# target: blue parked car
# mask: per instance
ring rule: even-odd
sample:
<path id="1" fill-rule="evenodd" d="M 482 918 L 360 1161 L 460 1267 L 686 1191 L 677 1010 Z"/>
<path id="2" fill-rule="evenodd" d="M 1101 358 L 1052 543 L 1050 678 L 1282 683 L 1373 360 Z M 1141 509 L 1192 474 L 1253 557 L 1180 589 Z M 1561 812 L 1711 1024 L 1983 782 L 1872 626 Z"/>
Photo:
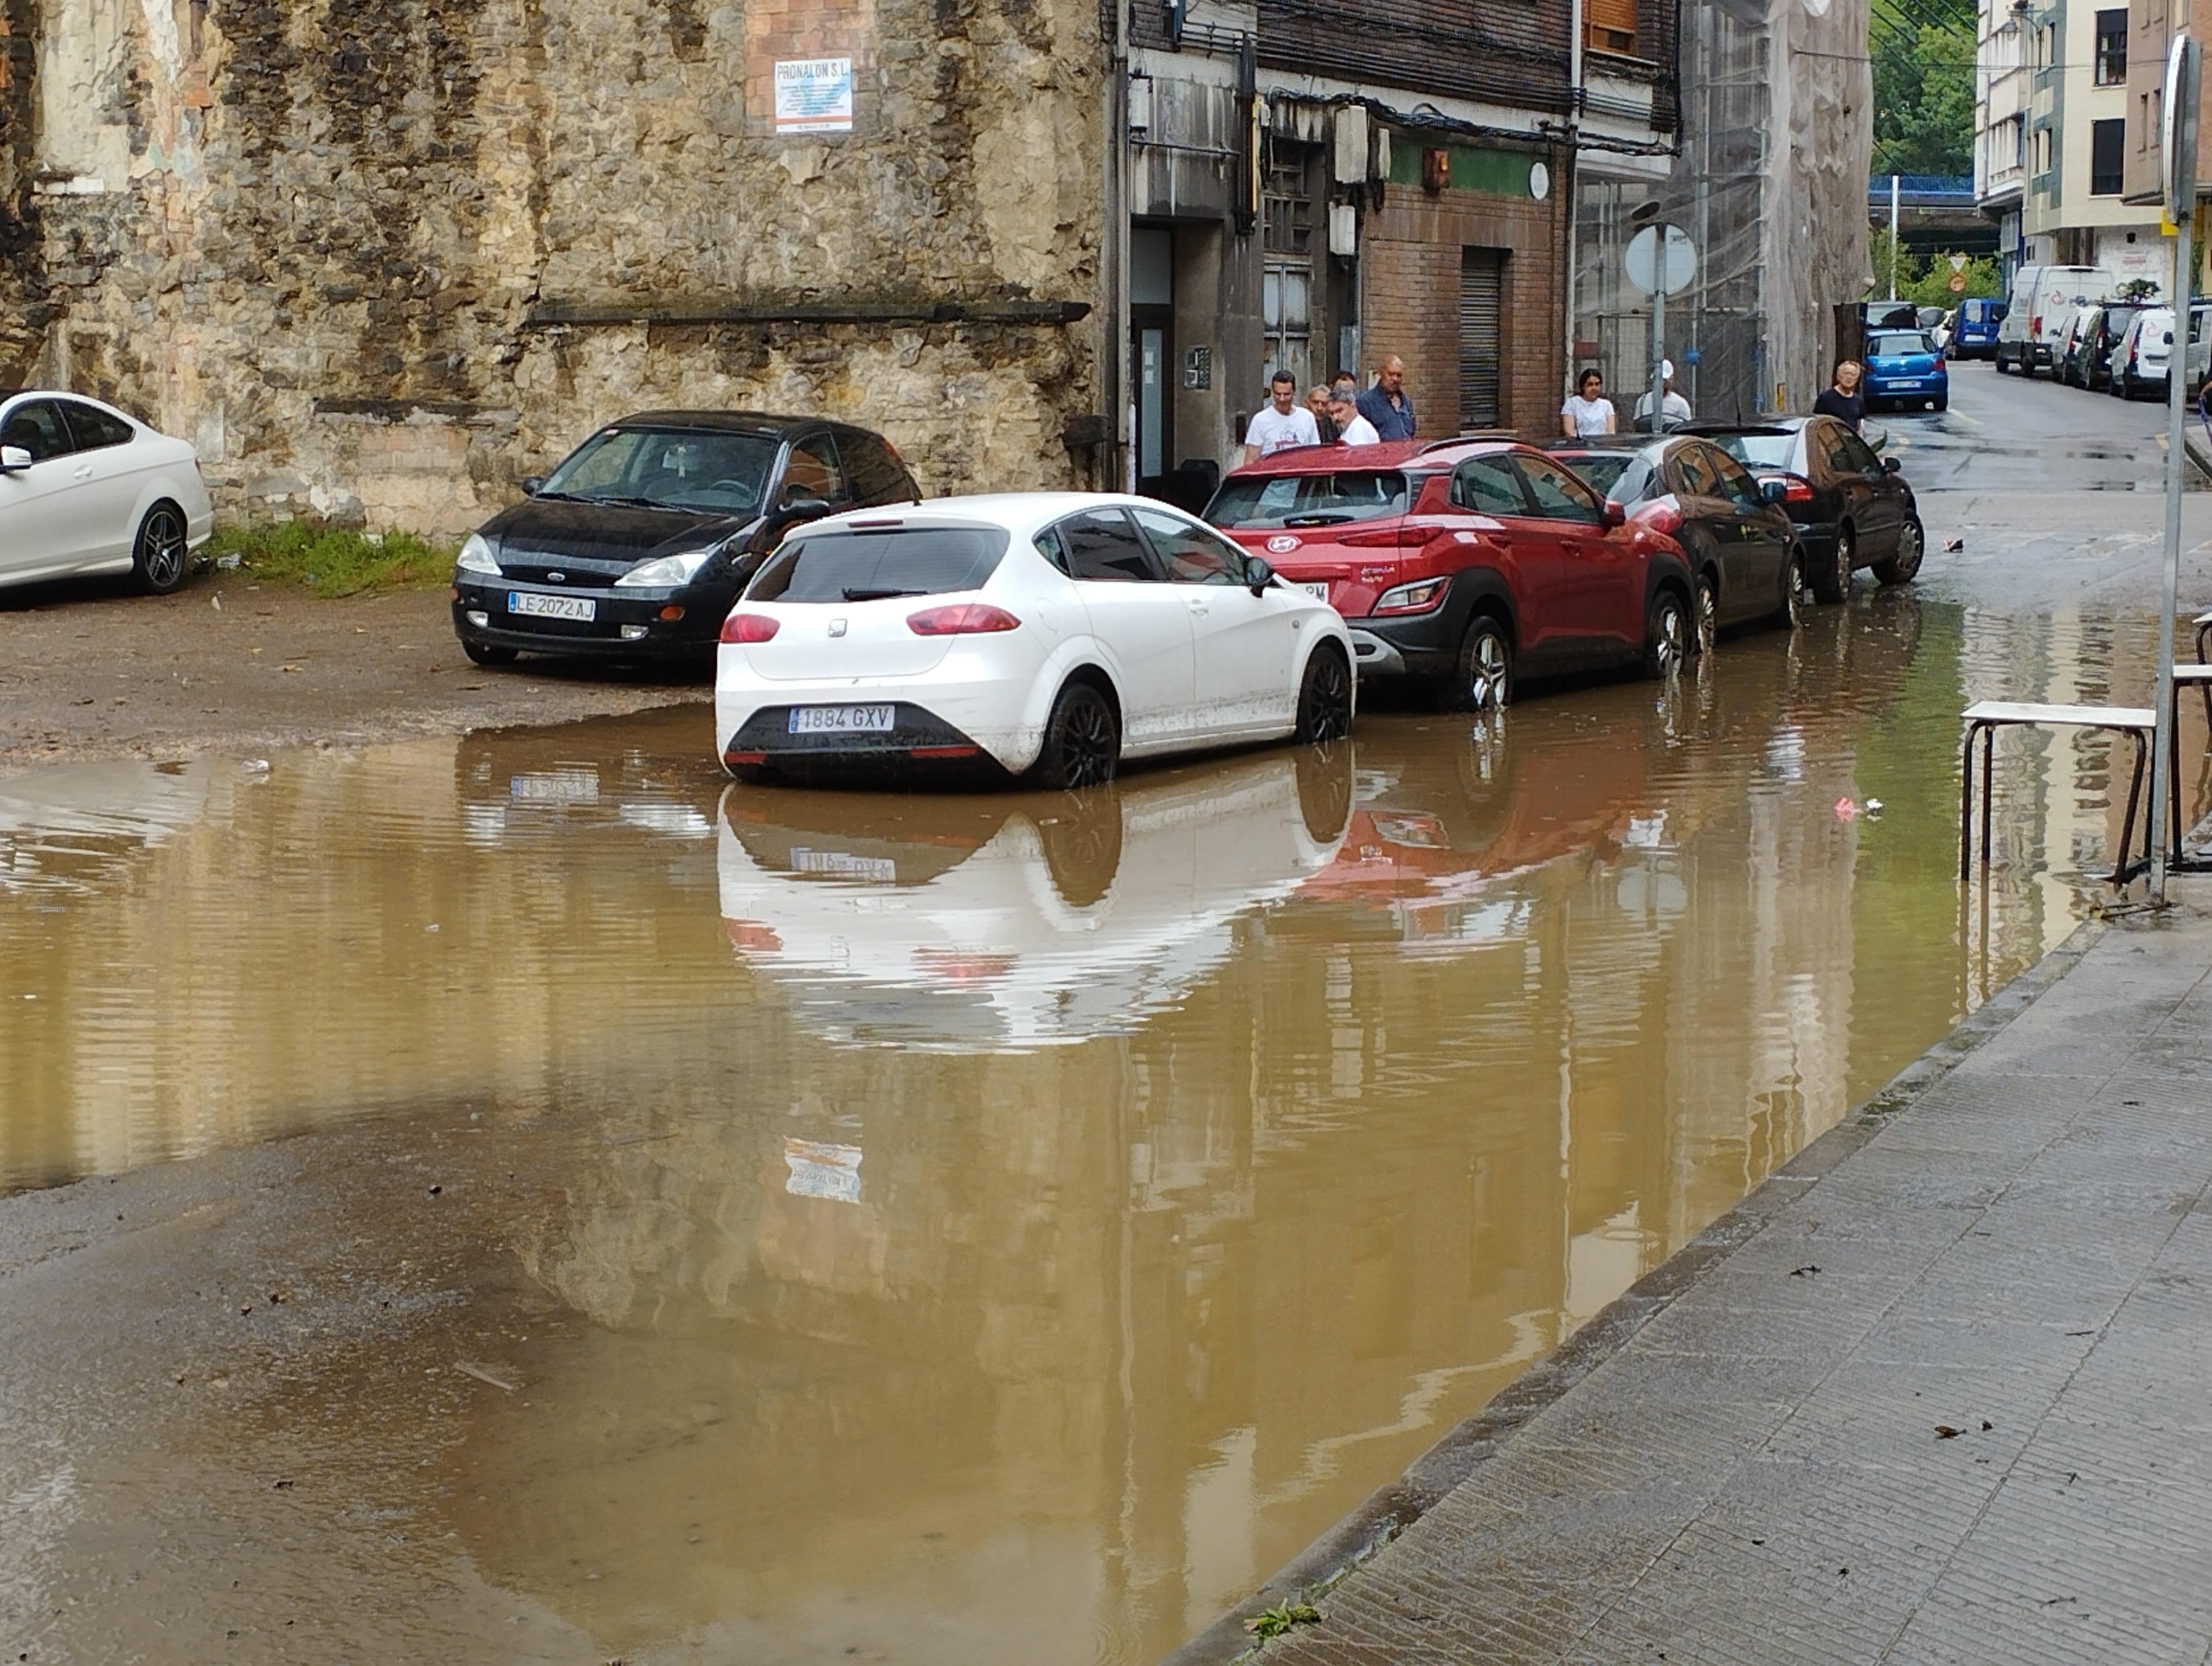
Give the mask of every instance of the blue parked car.
<path id="1" fill-rule="evenodd" d="M 1996 357 L 1997 327 L 2008 311 L 2004 301 L 1992 298 L 1972 298 L 1962 301 L 1957 307 L 1949 346 L 1950 356 L 1960 359 Z"/>
<path id="2" fill-rule="evenodd" d="M 1927 331 L 1916 329 L 1870 331 L 1866 337 L 1863 389 L 1867 410 L 1873 411 L 1885 403 L 1917 406 L 1925 403 L 1939 412 L 1948 409 L 1948 372 L 1942 355 Z"/>

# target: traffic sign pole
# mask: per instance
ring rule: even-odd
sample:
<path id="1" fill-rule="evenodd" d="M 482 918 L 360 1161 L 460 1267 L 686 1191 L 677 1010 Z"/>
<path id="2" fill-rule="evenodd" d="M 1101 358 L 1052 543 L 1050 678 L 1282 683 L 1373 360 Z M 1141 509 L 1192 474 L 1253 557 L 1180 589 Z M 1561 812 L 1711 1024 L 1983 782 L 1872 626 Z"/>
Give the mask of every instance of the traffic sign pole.
<path id="1" fill-rule="evenodd" d="M 2150 806 L 2150 900 L 2161 905 L 2166 899 L 2169 836 L 2168 810 L 2174 794 L 2172 778 L 2173 640 L 2179 586 L 2186 404 L 2189 398 L 2191 279 L 2199 64 L 2197 46 L 2185 33 L 2174 40 L 2170 54 L 2165 94 L 2164 176 L 2166 216 L 2175 227 L 2170 300 L 2174 323 L 2168 356 L 2168 407 L 2164 566 L 2157 632 L 2157 660 Z"/>

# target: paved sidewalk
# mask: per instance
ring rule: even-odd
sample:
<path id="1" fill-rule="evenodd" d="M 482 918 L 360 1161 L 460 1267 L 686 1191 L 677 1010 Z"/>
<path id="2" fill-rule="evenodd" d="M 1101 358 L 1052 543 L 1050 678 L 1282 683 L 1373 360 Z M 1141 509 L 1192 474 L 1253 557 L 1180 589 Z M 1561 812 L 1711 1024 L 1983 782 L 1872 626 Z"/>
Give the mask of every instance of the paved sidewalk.
<path id="1" fill-rule="evenodd" d="M 2212 1660 L 2212 923 L 2196 909 L 2087 933 L 1814 1146 L 1425 1461 L 1455 1481 L 1404 1532 L 1317 1601 L 1323 1616 L 1267 1646 L 1267 1666 L 1482 1662 L 2188 1663 Z M 1433 1482 L 1420 1467 L 1286 1578 L 1311 1579 Z M 1184 1652 L 1226 1659 L 1227 1623 Z"/>

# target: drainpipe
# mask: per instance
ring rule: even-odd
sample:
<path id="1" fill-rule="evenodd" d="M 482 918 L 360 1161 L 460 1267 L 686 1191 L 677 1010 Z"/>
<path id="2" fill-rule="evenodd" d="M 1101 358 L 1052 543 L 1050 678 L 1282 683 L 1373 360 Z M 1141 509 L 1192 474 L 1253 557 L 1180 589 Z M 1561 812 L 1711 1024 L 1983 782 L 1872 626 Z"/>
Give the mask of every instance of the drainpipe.
<path id="1" fill-rule="evenodd" d="M 1130 161 L 1127 110 L 1129 63 L 1127 4 L 1116 4 L 1110 56 L 1103 188 L 1106 223 L 1099 250 L 1107 335 L 1099 360 L 1100 401 L 1105 429 L 1097 482 L 1101 488 L 1133 490 L 1133 404 L 1129 396 L 1130 311 L 1128 279 Z"/>
<path id="2" fill-rule="evenodd" d="M 1564 295 L 1564 363 L 1561 397 L 1572 391 L 1577 368 L 1575 351 L 1577 307 L 1579 192 L 1579 119 L 1583 109 L 1583 55 L 1584 0 L 1571 0 L 1570 13 L 1570 110 L 1566 130 L 1565 179 L 1559 182 L 1566 223 Z"/>

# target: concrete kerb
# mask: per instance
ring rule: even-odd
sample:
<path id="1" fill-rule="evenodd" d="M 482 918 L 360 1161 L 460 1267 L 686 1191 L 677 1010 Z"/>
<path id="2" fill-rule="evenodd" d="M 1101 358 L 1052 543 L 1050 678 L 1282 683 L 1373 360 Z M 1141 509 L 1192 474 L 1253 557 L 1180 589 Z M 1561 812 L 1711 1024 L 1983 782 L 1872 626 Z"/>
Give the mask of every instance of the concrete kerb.
<path id="1" fill-rule="evenodd" d="M 1161 1666 L 1235 1666 L 1256 1658 L 1266 1645 L 1249 1631 L 1249 1621 L 1277 1605 L 1316 1601 L 1350 1576 L 1476 1472 L 1528 1420 L 1559 1399 L 1630 1341 L 1644 1326 L 1757 1234 L 1783 1206 L 1800 1196 L 2010 1023 L 2076 965 L 2107 926 L 2092 919 L 1896 1074 L 1843 1121 L 1814 1140 L 1680 1250 L 1644 1277 L 1472 1416 L 1449 1431 L 1402 1472 L 1313 1541 L 1248 1598 L 1167 1657 Z"/>

